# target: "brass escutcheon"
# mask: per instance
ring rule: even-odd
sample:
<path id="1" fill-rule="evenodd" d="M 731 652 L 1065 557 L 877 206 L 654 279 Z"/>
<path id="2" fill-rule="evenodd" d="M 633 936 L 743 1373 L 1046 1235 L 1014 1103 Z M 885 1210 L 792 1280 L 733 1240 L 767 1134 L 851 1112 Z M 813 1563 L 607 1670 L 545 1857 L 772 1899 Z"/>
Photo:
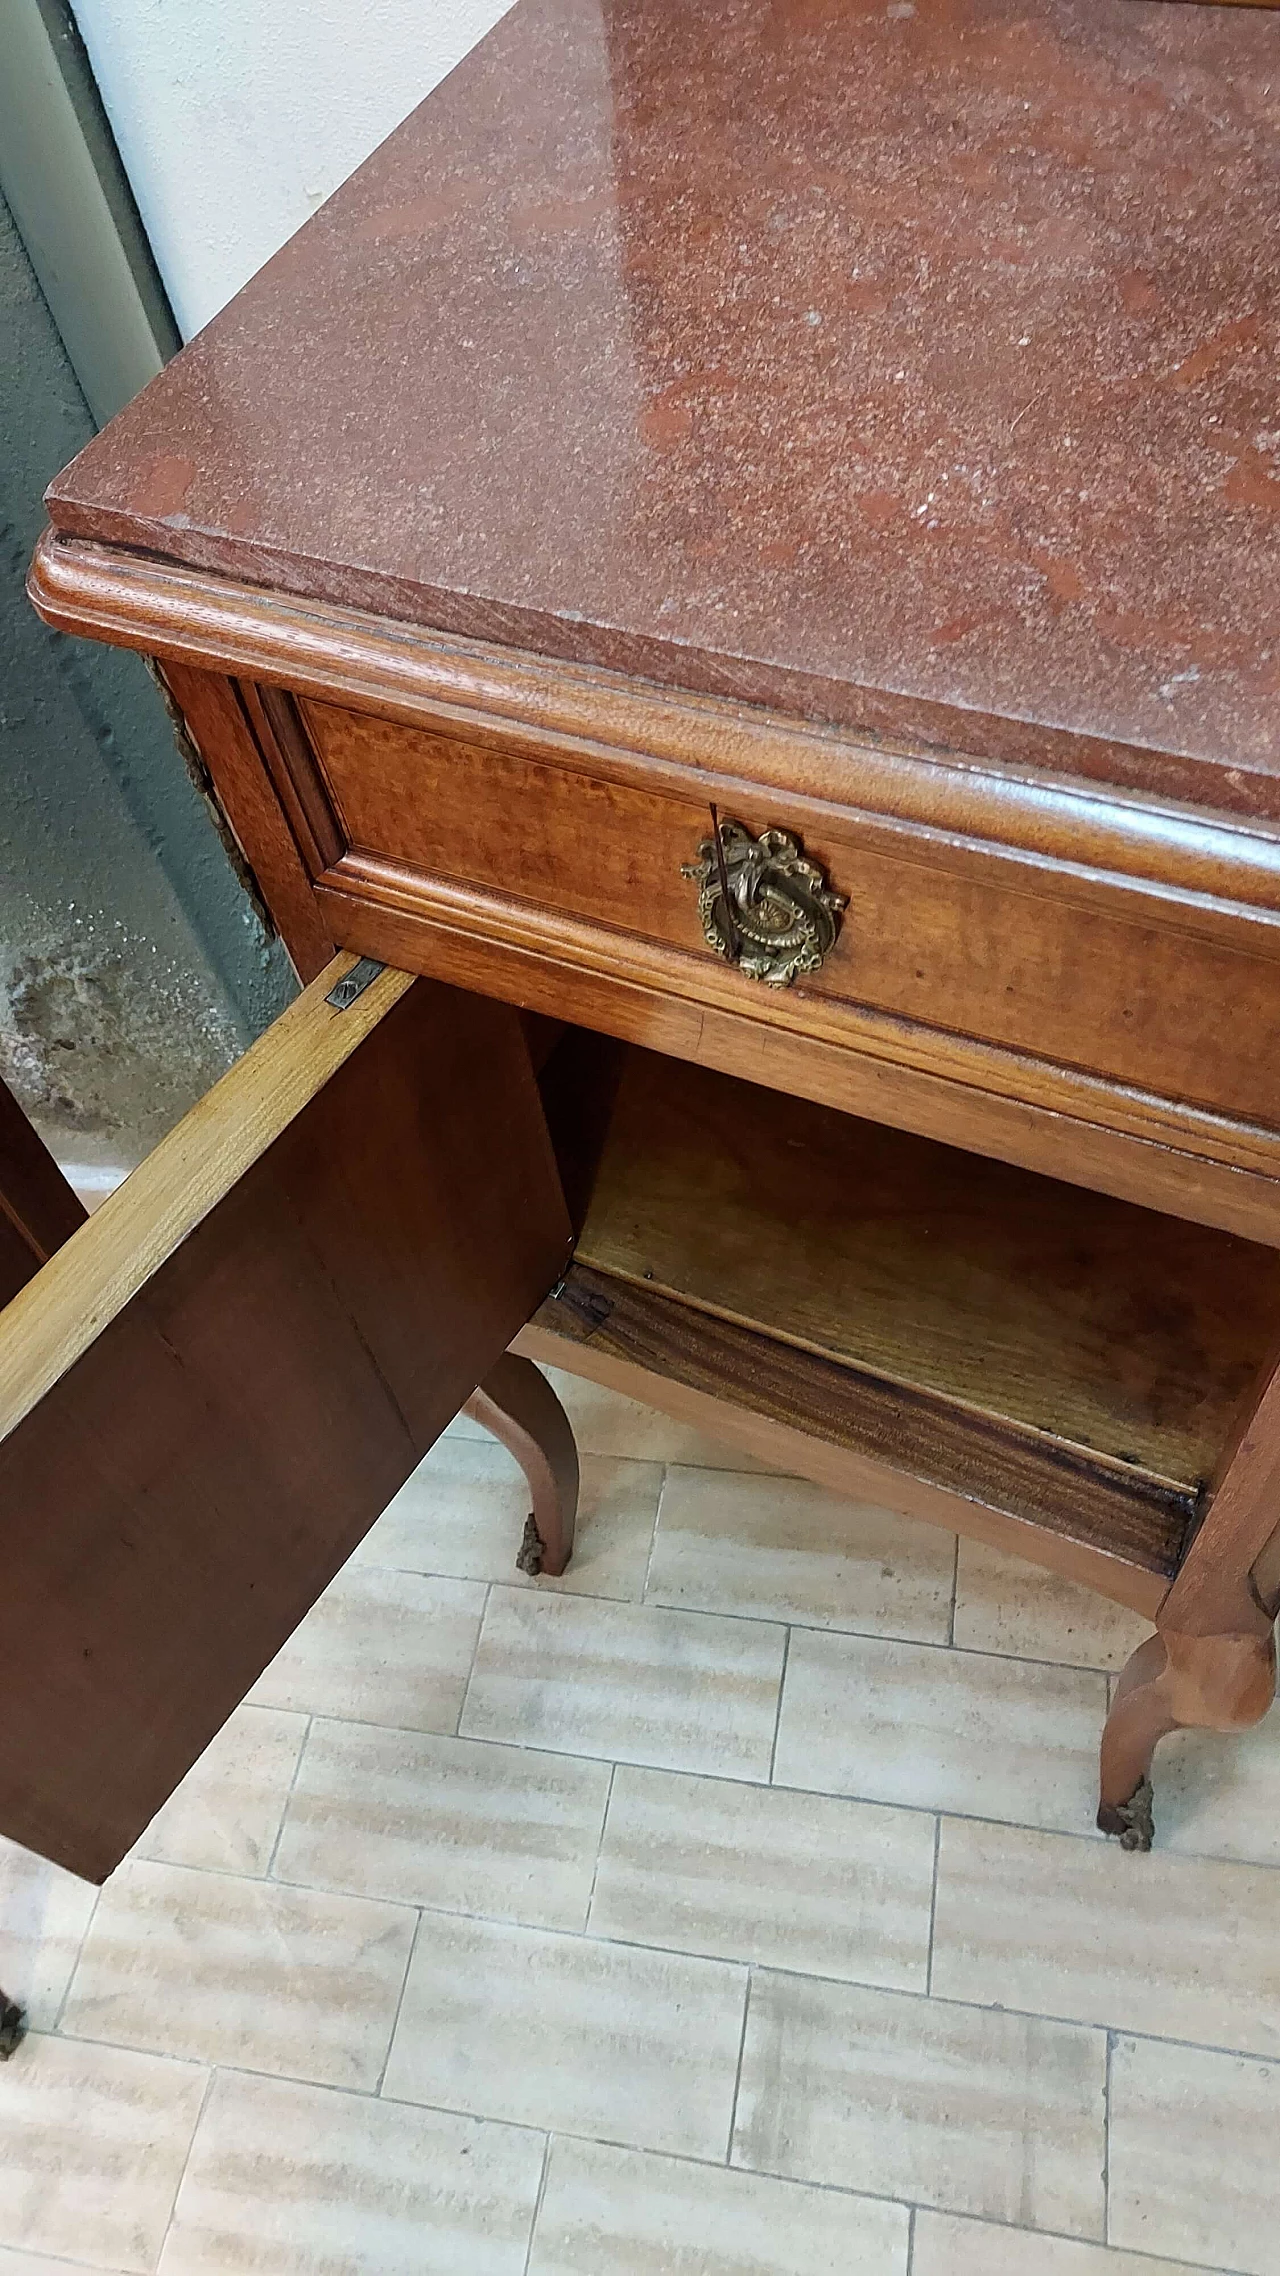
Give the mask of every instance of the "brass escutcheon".
<path id="1" fill-rule="evenodd" d="M 699 844 L 697 862 L 682 865 L 682 874 L 699 885 L 699 912 L 708 945 L 750 977 L 773 987 L 789 986 L 797 976 L 817 970 L 835 943 L 846 898 L 830 889 L 819 865 L 805 857 L 797 839 L 785 830 L 769 828 L 756 837 L 741 821 L 720 818 L 711 806 L 712 836 Z"/>

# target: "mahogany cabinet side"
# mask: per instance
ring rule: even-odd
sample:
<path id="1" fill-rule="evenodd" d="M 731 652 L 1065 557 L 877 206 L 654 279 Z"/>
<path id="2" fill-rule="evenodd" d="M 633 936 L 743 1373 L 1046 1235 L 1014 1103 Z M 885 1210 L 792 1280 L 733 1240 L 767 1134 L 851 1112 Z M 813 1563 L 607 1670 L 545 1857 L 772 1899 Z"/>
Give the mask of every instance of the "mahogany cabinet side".
<path id="1" fill-rule="evenodd" d="M 212 791 L 261 898 L 304 984 L 316 976 L 332 956 L 335 944 L 314 897 L 313 884 L 323 859 L 293 784 L 289 752 L 282 749 L 275 728 L 278 710 L 269 714 L 260 700 L 232 679 L 166 659 L 161 675 L 210 780 Z"/>
<path id="2" fill-rule="evenodd" d="M 85 1209 L 10 1091 L 0 1082 L 0 1307 L 6 1304 L 86 1219 Z"/>
<path id="3" fill-rule="evenodd" d="M 162 669 L 210 774 L 214 792 L 301 976 L 319 969 L 334 942 L 554 1019 L 563 1019 L 1029 1168 L 1280 1246 L 1280 1133 L 961 1033 L 931 1029 L 810 994 L 796 1006 L 759 987 L 745 1002 L 740 978 L 708 953 L 677 951 L 621 924 L 609 928 L 464 881 L 371 858 L 350 836 L 306 726 L 306 708 L 273 681 L 243 682 L 167 658 Z"/>
<path id="4" fill-rule="evenodd" d="M 388 972 L 345 1014 L 326 1008 L 325 991 L 338 969 L 306 992 L 9 1306 L 0 1321 L 0 1502 L 5 1514 L 6 1648 L 0 1659 L 0 1832 L 94 1880 L 113 1869 L 475 1386 L 500 1368 L 505 1348 L 563 1269 L 570 1229 L 519 1020 L 510 1009 Z M 546 1436 L 546 1417 L 530 1415 L 524 1437 Z M 573 1516 L 566 1476 L 558 1482 L 567 1526 Z M 376 995 L 380 1009 L 371 1029 L 360 1013 Z"/>
<path id="5" fill-rule="evenodd" d="M 1270 1358 L 1242 1407 L 1215 1474 L 1204 1491 L 1198 1522 L 1156 1620 L 1156 1633 L 1132 1655 L 1121 1676 L 1102 1739 L 1099 1825 L 1131 1848 L 1150 1848 L 1153 1836 L 1152 1764 L 1159 1739 L 1182 1727 L 1237 1732 L 1259 1721 L 1273 1703 L 1276 1686 L 1275 1619 L 1280 1608 L 1280 1357 Z"/>

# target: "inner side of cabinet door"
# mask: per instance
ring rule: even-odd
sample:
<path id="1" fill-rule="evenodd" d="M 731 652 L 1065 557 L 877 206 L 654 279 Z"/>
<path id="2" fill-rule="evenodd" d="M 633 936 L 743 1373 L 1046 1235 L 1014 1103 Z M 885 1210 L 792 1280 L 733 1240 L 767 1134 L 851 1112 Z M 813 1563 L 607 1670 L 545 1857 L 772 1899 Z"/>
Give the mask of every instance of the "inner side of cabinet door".
<path id="1" fill-rule="evenodd" d="M 6 1634 L 0 1658 L 0 1832 L 91 1879 L 101 1880 L 122 1857 L 559 1275 L 570 1239 L 566 1209 L 518 1014 L 505 1005 L 387 971 L 346 1011 L 325 999 L 352 959 L 337 960 L 0 1314 L 0 1530 Z"/>

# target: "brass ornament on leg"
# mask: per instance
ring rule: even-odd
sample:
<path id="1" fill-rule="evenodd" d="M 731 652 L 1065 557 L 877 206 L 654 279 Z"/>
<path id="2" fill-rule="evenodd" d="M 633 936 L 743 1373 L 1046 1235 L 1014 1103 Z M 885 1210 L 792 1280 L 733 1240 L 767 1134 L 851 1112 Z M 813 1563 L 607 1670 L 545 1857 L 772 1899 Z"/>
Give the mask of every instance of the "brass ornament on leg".
<path id="1" fill-rule="evenodd" d="M 698 861 L 682 865 L 682 874 L 699 884 L 699 911 L 706 940 L 716 952 L 749 976 L 775 988 L 789 986 L 796 977 L 818 969 L 834 944 L 847 899 L 830 888 L 820 866 L 805 856 L 798 840 L 785 830 L 769 828 L 756 837 L 739 820 L 721 819 L 712 805 L 712 836 L 698 845 Z"/>

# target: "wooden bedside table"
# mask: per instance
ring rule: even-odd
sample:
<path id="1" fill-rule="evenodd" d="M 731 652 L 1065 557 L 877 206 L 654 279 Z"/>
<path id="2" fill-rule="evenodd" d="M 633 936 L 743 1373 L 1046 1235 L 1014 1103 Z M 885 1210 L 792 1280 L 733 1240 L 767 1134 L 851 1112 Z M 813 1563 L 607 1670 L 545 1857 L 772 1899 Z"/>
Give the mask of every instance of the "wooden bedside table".
<path id="1" fill-rule="evenodd" d="M 474 1391 L 535 1482 L 527 1558 L 556 1570 L 572 1538 L 573 1446 L 528 1358 L 550 1359 L 737 1437 L 780 1465 L 1017 1550 L 1153 1617 L 1106 1725 L 1100 1823 L 1148 1844 L 1152 1747 L 1178 1724 L 1243 1727 L 1271 1701 L 1280 1519 L 1280 764 L 1275 741 L 1280 437 L 1274 391 L 1280 234 L 1275 18 L 1066 0 L 893 10 L 658 0 L 526 0 L 54 486 L 30 590 L 47 621 L 157 658 L 195 771 L 311 989 L 8 1309 L 0 1342 L 11 1640 L 0 1685 L 0 1827 L 91 1875 L 109 1870 L 453 1411 Z M 330 993 L 356 955 L 390 966 L 343 1010 Z"/>

